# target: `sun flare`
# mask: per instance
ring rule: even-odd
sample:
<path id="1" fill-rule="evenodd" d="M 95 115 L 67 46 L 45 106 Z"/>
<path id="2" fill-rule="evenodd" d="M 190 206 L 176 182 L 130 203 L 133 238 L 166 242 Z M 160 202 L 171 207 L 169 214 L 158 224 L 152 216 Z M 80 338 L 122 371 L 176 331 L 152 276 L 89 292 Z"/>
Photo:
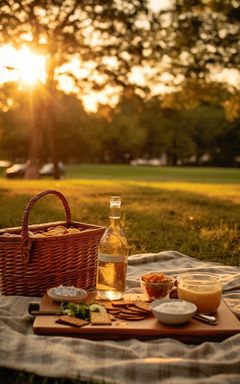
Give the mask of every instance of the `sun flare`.
<path id="1" fill-rule="evenodd" d="M 37 54 L 33 52 L 27 47 L 23 47 L 17 51 L 13 46 L 8 45 L 0 49 L 0 62 L 1 70 L 6 72 L 4 77 L 3 77 L 5 81 L 18 81 L 24 85 L 30 86 L 34 86 L 39 81 L 43 83 L 46 81 L 46 59 L 44 56 Z"/>
<path id="2" fill-rule="evenodd" d="M 21 82 L 26 84 L 29 85 L 33 85 L 37 83 L 38 81 L 45 82 L 46 76 L 45 66 L 46 62 L 45 57 L 34 53 L 32 52 L 27 48 L 22 48 L 18 53 L 18 64 L 17 64 L 19 72 L 19 77 Z"/>

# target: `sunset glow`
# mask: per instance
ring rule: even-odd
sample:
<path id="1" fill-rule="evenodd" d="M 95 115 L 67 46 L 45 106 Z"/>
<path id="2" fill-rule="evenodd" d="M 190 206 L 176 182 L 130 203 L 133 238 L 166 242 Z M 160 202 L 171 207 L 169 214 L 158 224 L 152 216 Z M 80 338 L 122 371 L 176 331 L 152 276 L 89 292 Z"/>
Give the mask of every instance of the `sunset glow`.
<path id="1" fill-rule="evenodd" d="M 108 85 L 101 91 L 94 91 L 90 87 L 86 87 L 85 91 L 80 92 L 78 87 L 69 73 L 72 73 L 76 79 L 80 80 L 88 77 L 91 81 L 95 77 L 101 83 L 101 76 L 94 72 L 94 62 L 82 63 L 79 59 L 73 58 L 72 60 L 59 68 L 55 75 L 58 82 L 58 89 L 68 93 L 75 93 L 81 100 L 86 110 L 90 112 L 96 112 L 98 108 L 99 104 L 106 104 L 113 107 L 117 104 L 119 96 L 121 90 Z M 11 45 L 0 46 L 0 84 L 12 81 L 17 82 L 26 87 L 33 87 L 39 82 L 46 84 L 46 67 L 47 57 L 36 53 L 32 51 L 26 46 L 18 50 Z M 175 80 L 172 75 L 165 70 L 159 78 L 158 82 L 151 83 L 151 76 L 155 69 L 148 67 L 143 68 L 135 66 L 131 70 L 129 77 L 130 83 L 136 84 L 142 86 L 148 84 L 151 89 L 153 95 L 172 92 L 174 88 L 168 85 Z M 225 69 L 213 67 L 209 77 L 210 81 L 224 82 L 236 87 L 240 88 L 240 75 L 238 70 Z"/>
<path id="2" fill-rule="evenodd" d="M 31 86 L 35 85 L 39 81 L 43 83 L 46 81 L 46 72 L 45 68 L 46 64 L 46 60 L 44 56 L 35 53 L 30 51 L 28 47 L 22 47 L 21 49 L 17 50 L 10 45 L 6 45 L 0 49 L 0 83 L 11 81 L 18 81 L 24 85 Z"/>

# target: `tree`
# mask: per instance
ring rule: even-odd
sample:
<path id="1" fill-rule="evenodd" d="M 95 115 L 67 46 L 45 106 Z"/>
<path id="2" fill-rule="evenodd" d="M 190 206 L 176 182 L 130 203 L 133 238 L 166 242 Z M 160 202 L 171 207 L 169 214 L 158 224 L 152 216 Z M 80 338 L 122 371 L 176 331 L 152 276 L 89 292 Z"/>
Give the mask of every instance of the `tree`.
<path id="1" fill-rule="evenodd" d="M 29 119 L 29 115 L 30 101 L 28 95 L 24 92 L 17 90 L 15 84 L 4 84 L 2 88 L 0 104 L 2 104 L 0 111 L 0 152 L 2 157 L 15 162 L 16 158 L 20 160 L 24 159 L 29 143 L 28 131 L 30 127 L 31 122 Z"/>
<path id="2" fill-rule="evenodd" d="M 217 97 L 219 103 L 223 102 L 223 96 L 224 94 L 227 117 L 232 120 L 240 116 L 239 98 L 240 90 L 240 84 L 239 80 L 240 76 L 240 57 L 239 53 L 240 49 L 240 2 L 235 0 L 171 0 L 168 9 L 160 11 L 162 18 L 165 14 L 166 24 L 166 36 L 163 41 L 167 47 L 165 61 L 166 69 L 172 76 L 172 80 L 169 80 L 169 84 L 175 87 L 174 91 L 181 91 L 184 87 L 184 92 L 178 94 L 180 103 L 187 102 L 188 107 L 195 107 L 199 100 L 198 92 L 204 91 L 204 95 L 210 102 L 210 96 L 215 103 Z M 228 94 L 222 89 L 220 85 L 216 86 L 216 80 L 228 87 Z M 190 87 L 190 92 L 186 93 L 186 89 Z M 232 83 L 227 82 L 232 77 Z M 159 43 L 160 47 L 163 43 L 161 40 Z M 211 83 L 214 83 L 214 87 L 211 87 Z M 209 82 L 211 89 L 209 93 Z"/>
<path id="3" fill-rule="evenodd" d="M 188 111 L 188 121 L 190 126 L 192 126 L 192 137 L 196 145 L 196 162 L 201 165 L 201 158 L 205 155 L 209 155 L 209 163 L 215 165 L 223 165 L 225 164 L 218 160 L 223 157 L 222 142 L 225 141 L 229 147 L 229 154 L 230 152 L 230 148 L 229 143 L 227 138 L 231 129 L 231 125 L 226 119 L 224 115 L 224 109 L 220 106 L 208 103 L 205 103 L 192 110 Z M 234 165 L 229 163 L 228 165 Z"/>
<path id="4" fill-rule="evenodd" d="M 182 75 L 186 78 L 205 78 L 218 67 L 232 69 L 239 69 L 240 65 L 239 48 L 240 50 L 240 2 L 233 0 L 227 0 L 223 1 L 217 0 L 172 0 L 172 5 L 168 13 L 169 20 L 168 27 L 168 37 L 169 54 L 172 59 L 171 63 L 174 73 Z"/>
<path id="5" fill-rule="evenodd" d="M 162 109 L 161 100 L 159 97 L 153 97 L 145 103 L 143 112 L 141 118 L 141 124 L 144 128 L 146 132 L 146 136 L 144 148 L 143 152 L 145 158 L 149 159 L 156 158 L 160 158 L 161 156 L 166 154 L 166 150 L 169 146 L 171 141 L 172 134 L 171 133 L 171 121 L 169 117 Z"/>
<path id="6" fill-rule="evenodd" d="M 141 117 L 144 110 L 144 101 L 135 93 L 133 88 L 131 87 L 125 90 L 121 97 L 117 106 L 109 116 L 109 121 L 106 121 L 106 129 L 104 137 L 105 157 L 105 161 L 108 161 L 116 163 L 128 163 L 135 158 L 141 156 L 144 143 L 146 139 L 146 133 L 144 128 L 141 124 Z"/>
<path id="7" fill-rule="evenodd" d="M 104 137 L 103 123 L 100 118 L 95 115 L 86 113 L 81 102 L 73 95 L 67 95 L 62 92 L 59 92 L 57 98 L 58 109 L 57 110 L 57 118 L 58 144 L 61 155 L 62 161 L 83 162 L 87 162 L 89 163 L 97 161 L 101 155 L 102 151 L 102 144 Z"/>
<path id="8" fill-rule="evenodd" d="M 144 64 L 154 56 L 154 45 L 153 34 L 151 33 L 153 16 L 147 6 L 147 0 L 122 1 L 102 0 L 2 0 L 0 4 L 1 23 L 0 34 L 0 45 L 10 43 L 18 47 L 24 45 L 28 46 L 35 52 L 45 55 L 47 62 L 46 70 L 47 78 L 44 87 L 39 86 L 33 95 L 35 102 L 35 120 L 33 126 L 30 154 L 31 165 L 35 167 L 34 173 L 29 172 L 30 176 L 37 175 L 37 159 L 39 159 L 42 148 L 43 129 L 47 127 L 49 134 L 49 139 L 55 170 L 55 178 L 59 177 L 57 148 L 55 139 L 56 135 L 55 127 L 56 115 L 55 100 L 59 77 L 70 78 L 80 94 L 85 94 L 92 89 L 98 90 L 111 86 L 122 90 L 130 82 L 129 75 L 132 67 Z M 77 64 L 74 71 L 69 71 L 65 65 L 70 63 L 73 58 Z"/>

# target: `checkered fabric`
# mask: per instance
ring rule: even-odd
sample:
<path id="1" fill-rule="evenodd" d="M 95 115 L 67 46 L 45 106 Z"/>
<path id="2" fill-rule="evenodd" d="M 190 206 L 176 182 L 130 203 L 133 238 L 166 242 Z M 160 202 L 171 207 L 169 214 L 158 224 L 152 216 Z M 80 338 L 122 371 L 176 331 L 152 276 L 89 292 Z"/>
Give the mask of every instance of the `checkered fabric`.
<path id="1" fill-rule="evenodd" d="M 240 383 L 240 333 L 221 342 L 204 342 L 198 345 L 190 344 L 185 344 L 171 338 L 161 338 L 148 341 L 142 341 L 132 338 L 127 340 L 113 341 L 108 340 L 100 341 L 86 340 L 74 337 L 44 336 L 34 335 L 32 329 L 33 318 L 27 313 L 27 308 L 30 301 L 37 301 L 37 298 L 33 298 L 10 296 L 0 296 L 0 366 L 29 372 L 50 377 L 61 377 L 84 380 L 95 383 L 124 384 L 128 383 L 137 384 L 153 384 L 157 383 L 170 384 L 191 383 L 198 384 Z M 235 314 L 240 318 L 240 268 L 207 262 L 202 262 L 174 251 L 168 251 L 155 254 L 143 254 L 133 255 L 129 259 L 127 287 L 129 292 L 140 292 L 139 283 L 139 276 L 143 273 L 153 271 L 161 271 L 174 276 L 180 273 L 190 271 L 200 271 L 217 273 L 222 277 L 224 289 L 223 294 L 226 301 Z"/>

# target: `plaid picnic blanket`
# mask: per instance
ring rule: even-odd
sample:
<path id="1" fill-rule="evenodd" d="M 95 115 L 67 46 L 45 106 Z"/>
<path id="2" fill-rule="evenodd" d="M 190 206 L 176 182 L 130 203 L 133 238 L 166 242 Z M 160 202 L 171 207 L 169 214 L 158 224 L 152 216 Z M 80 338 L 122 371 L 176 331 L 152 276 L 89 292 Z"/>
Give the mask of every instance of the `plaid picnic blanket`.
<path id="1" fill-rule="evenodd" d="M 128 383 L 139 384 L 147 382 L 153 384 L 161 382 L 165 384 L 192 383 L 210 384 L 229 383 L 240 384 L 240 333 L 221 342 L 204 342 L 198 345 L 186 344 L 170 338 L 155 339 L 150 341 L 142 341 L 132 338 L 127 340 L 113 341 L 108 340 L 100 341 L 86 340 L 72 337 L 46 336 L 33 335 L 32 326 L 33 320 L 27 311 L 28 304 L 34 298 L 0 296 L 0 366 L 13 369 L 22 370 L 50 377 L 61 377 L 85 380 L 90 382 L 124 384 Z M 139 289 L 139 277 L 143 272 L 154 271 L 161 271 L 174 275 L 188 271 L 206 271 L 216 273 L 222 276 L 224 287 L 224 298 L 236 315 L 240 318 L 240 269 L 236 267 L 200 261 L 174 251 L 134 255 L 129 258 L 128 277 L 128 291 L 137 293 Z"/>

